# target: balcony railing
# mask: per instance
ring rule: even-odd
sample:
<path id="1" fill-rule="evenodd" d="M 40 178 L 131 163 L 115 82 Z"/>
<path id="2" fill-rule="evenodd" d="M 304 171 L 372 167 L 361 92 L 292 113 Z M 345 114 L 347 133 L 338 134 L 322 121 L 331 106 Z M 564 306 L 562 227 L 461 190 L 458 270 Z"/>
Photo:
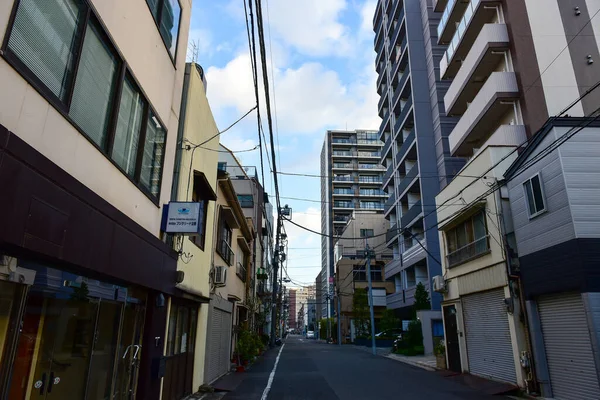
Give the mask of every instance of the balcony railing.
<path id="1" fill-rule="evenodd" d="M 382 184 L 382 177 L 380 176 L 360 176 L 358 180 L 359 183 Z"/>
<path id="2" fill-rule="evenodd" d="M 453 252 L 452 252 L 447 255 L 448 266 L 452 267 L 470 260 L 488 252 L 489 250 L 489 236 L 485 236 Z"/>
<path id="3" fill-rule="evenodd" d="M 380 169 L 380 170 L 384 168 L 381 165 L 377 164 L 358 164 L 358 169 L 365 169 L 369 170 Z"/>
<path id="4" fill-rule="evenodd" d="M 383 148 L 381 152 L 381 155 L 382 159 L 386 156 L 391 147 L 392 141 L 391 135 L 385 142 Z"/>
<path id="5" fill-rule="evenodd" d="M 385 114 L 383 118 L 379 128 L 379 132 L 383 131 L 389 121 L 390 115 L 390 110 L 388 109 Z"/>
<path id="6" fill-rule="evenodd" d="M 384 206 L 384 214 L 387 215 L 390 210 L 392 206 L 395 202 L 396 198 L 394 193 L 392 193 L 388 198 Z"/>
<path id="7" fill-rule="evenodd" d="M 391 41 L 392 45 L 396 44 L 403 24 L 404 18 L 404 8 L 403 8 L 400 13 L 396 27 Z"/>
<path id="8" fill-rule="evenodd" d="M 415 133 L 414 129 L 413 129 L 404 141 L 397 153 L 396 158 L 396 164 L 399 165 L 403 160 L 409 149 L 414 141 L 415 137 Z"/>
<path id="9" fill-rule="evenodd" d="M 332 141 L 333 144 L 356 144 L 356 140 L 352 139 L 338 138 L 333 138 Z"/>
<path id="10" fill-rule="evenodd" d="M 353 168 L 353 164 L 349 163 L 333 163 L 333 166 L 331 166 L 335 169 L 351 169 Z"/>
<path id="11" fill-rule="evenodd" d="M 344 195 L 354 195 L 354 191 L 350 189 L 333 189 L 333 194 Z"/>
<path id="12" fill-rule="evenodd" d="M 417 175 L 419 171 L 418 168 L 418 164 L 415 164 L 408 173 L 407 173 L 398 186 L 398 192 L 401 197 L 403 193 L 403 192 L 407 189 Z"/>
<path id="13" fill-rule="evenodd" d="M 231 266 L 233 262 L 234 256 L 234 254 L 229 243 L 226 240 L 222 239 L 219 244 L 217 248 L 218 252 L 223 259 L 227 264 Z"/>
<path id="14" fill-rule="evenodd" d="M 422 206 L 421 200 L 419 200 L 404 214 L 402 215 L 401 220 L 401 226 L 403 229 L 407 227 L 407 225 L 415 219 L 422 211 Z"/>
<path id="15" fill-rule="evenodd" d="M 346 223 L 349 219 L 349 217 L 347 216 L 335 216 L 334 218 L 334 222 L 341 223 Z"/>
<path id="16" fill-rule="evenodd" d="M 335 158 L 335 156 L 342 157 L 352 157 L 354 152 L 348 151 L 333 151 L 332 154 Z"/>
<path id="17" fill-rule="evenodd" d="M 244 282 L 246 282 L 247 276 L 247 271 L 245 267 L 239 262 L 237 262 L 236 265 L 236 275 Z"/>
<path id="18" fill-rule="evenodd" d="M 333 205 L 334 208 L 340 208 L 353 209 L 354 207 L 354 206 L 352 202 L 339 202 L 335 201 Z"/>
<path id="19" fill-rule="evenodd" d="M 358 154 L 359 157 L 370 157 L 379 158 L 381 157 L 381 153 L 379 152 L 363 152 L 362 151 L 358 152 Z"/>
<path id="20" fill-rule="evenodd" d="M 359 195 L 362 196 L 378 196 L 376 197 L 388 196 L 388 193 L 382 190 L 376 189 L 360 189 L 359 191 Z"/>
<path id="21" fill-rule="evenodd" d="M 384 208 L 384 203 L 366 202 L 360 202 L 359 204 L 359 208 L 362 209 L 372 209 L 379 210 L 379 209 L 383 210 Z"/>
<path id="22" fill-rule="evenodd" d="M 379 146 L 383 145 L 382 144 L 382 142 L 378 139 L 359 139 L 355 142 L 359 145 Z"/>
<path id="23" fill-rule="evenodd" d="M 335 182 L 352 182 L 353 180 L 353 178 L 351 177 L 334 177 L 333 180 Z"/>
<path id="24" fill-rule="evenodd" d="M 388 95 L 388 91 L 387 90 L 382 94 L 380 95 L 380 99 L 378 103 L 378 112 L 380 112 L 386 100 Z M 387 72 L 383 71 L 382 74 L 384 74 Z M 377 84 L 377 87 L 379 87 L 379 84 Z"/>
<path id="25" fill-rule="evenodd" d="M 412 96 L 411 96 L 404 105 L 399 116 L 398 117 L 394 126 L 394 131 L 396 134 L 400 131 L 409 112 L 412 106 Z"/>
<path id="26" fill-rule="evenodd" d="M 393 162 L 392 164 L 391 162 L 383 176 L 383 183 L 386 185 L 389 179 L 392 175 L 394 171 L 394 169 Z"/>
<path id="27" fill-rule="evenodd" d="M 410 73 L 410 72 L 408 65 L 406 69 L 405 69 L 401 78 L 398 85 L 395 90 L 392 105 L 392 107 L 395 107 L 399 98 L 400 98 L 400 95 L 403 91 L 405 85 L 409 77 Z"/>

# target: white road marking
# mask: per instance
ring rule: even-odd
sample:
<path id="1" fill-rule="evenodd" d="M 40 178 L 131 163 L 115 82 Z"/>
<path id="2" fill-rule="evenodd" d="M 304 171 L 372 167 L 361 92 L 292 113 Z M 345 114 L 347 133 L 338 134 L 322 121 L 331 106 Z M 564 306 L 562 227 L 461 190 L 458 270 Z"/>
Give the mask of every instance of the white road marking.
<path id="1" fill-rule="evenodd" d="M 270 374 L 267 385 L 264 390 L 262 395 L 261 400 L 266 400 L 272 385 L 280 357 L 285 344 L 283 344 L 279 352 L 277 357 L 272 371 Z"/>

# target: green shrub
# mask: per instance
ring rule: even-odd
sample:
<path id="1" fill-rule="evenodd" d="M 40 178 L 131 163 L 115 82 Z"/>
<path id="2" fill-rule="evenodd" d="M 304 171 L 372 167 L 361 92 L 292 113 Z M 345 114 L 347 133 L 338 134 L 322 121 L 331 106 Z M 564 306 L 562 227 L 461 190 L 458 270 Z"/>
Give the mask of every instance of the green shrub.
<path id="1" fill-rule="evenodd" d="M 415 319 L 409 323 L 407 332 L 403 336 L 403 340 L 407 342 L 408 347 L 421 346 L 423 345 L 423 340 L 421 322 Z"/>
<path id="2" fill-rule="evenodd" d="M 416 346 L 412 346 L 404 348 L 400 348 L 396 349 L 395 353 L 398 354 L 406 356 L 412 356 L 423 355 L 424 353 L 424 346 L 420 345 Z"/>

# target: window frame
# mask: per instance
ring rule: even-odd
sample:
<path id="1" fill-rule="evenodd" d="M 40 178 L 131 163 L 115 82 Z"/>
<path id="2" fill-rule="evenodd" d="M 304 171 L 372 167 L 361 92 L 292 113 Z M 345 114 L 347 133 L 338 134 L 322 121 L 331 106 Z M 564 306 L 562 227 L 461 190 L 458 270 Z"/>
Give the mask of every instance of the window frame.
<path id="1" fill-rule="evenodd" d="M 446 251 L 446 256 L 447 268 L 452 268 L 471 261 L 475 259 L 483 256 L 491 252 L 491 249 L 489 241 L 490 234 L 487 221 L 487 214 L 484 208 L 483 208 L 473 213 L 459 223 L 455 225 L 451 228 L 444 231 L 444 243 Z M 486 250 L 476 254 L 474 256 L 468 257 L 458 262 L 451 264 L 449 260 L 450 256 L 463 249 L 478 242 L 478 241 L 484 239 L 485 239 L 486 246 Z M 475 235 L 475 227 L 474 220 L 478 215 L 482 215 L 485 232 L 484 236 L 477 238 Z M 461 226 L 465 232 L 465 238 L 467 238 L 467 243 L 459 247 L 457 232 Z M 468 236 L 469 232 L 466 231 L 465 227 L 468 223 L 472 230 L 473 240 L 468 242 Z M 456 248 L 450 252 L 450 240 L 451 235 L 455 237 Z"/>
<path id="2" fill-rule="evenodd" d="M 254 203 L 254 198 L 252 194 L 238 194 L 237 197 L 239 203 L 242 208 L 253 208 L 255 204 Z"/>
<path id="3" fill-rule="evenodd" d="M 360 231 L 360 237 L 363 238 L 369 238 L 374 236 L 374 229 L 366 228 L 361 228 Z M 370 236 L 369 234 L 370 231 Z"/>
<path id="4" fill-rule="evenodd" d="M 179 41 L 181 25 L 181 22 L 183 11 L 180 0 L 176 0 L 178 4 L 180 9 L 178 25 L 177 33 L 177 37 L 175 50 L 175 54 L 171 54 L 170 50 L 167 46 L 166 42 L 161 33 L 160 26 L 164 5 L 164 2 L 170 0 L 157 0 L 157 14 L 155 18 L 151 8 L 147 0 L 144 0 L 147 6 L 149 12 L 152 19 L 155 23 L 157 30 L 162 42 L 175 69 L 177 69 L 176 62 L 177 57 L 179 52 Z"/>
<path id="5" fill-rule="evenodd" d="M 10 37 L 13 31 L 19 5 L 24 0 L 14 0 L 13 5 L 0 47 L 0 56 L 31 86 L 73 127 L 157 207 L 160 207 L 160 197 L 162 193 L 164 166 L 166 154 L 163 154 L 160 167 L 161 171 L 158 192 L 155 197 L 140 181 L 141 160 L 146 137 L 148 115 L 152 112 L 160 124 L 164 132 L 165 140 L 164 149 L 168 147 L 168 128 L 156 111 L 147 94 L 139 83 L 123 54 L 117 46 L 115 41 L 90 0 L 76 0 L 81 2 L 81 11 L 82 15 L 76 30 L 78 41 L 74 46 L 73 74 L 69 78 L 67 95 L 64 101 L 54 94 L 46 85 L 8 46 Z M 88 24 L 114 54 L 118 62 L 112 96 L 112 104 L 108 111 L 109 115 L 106 148 L 99 145 L 79 126 L 69 114 L 71 108 L 76 81 L 85 39 L 86 28 Z M 132 178 L 112 157 L 115 136 L 124 83 L 127 77 L 144 98 L 145 104 L 143 116 L 143 123 L 138 140 L 138 149 L 135 172 Z"/>
<path id="6" fill-rule="evenodd" d="M 524 194 L 525 204 L 526 209 L 527 207 L 528 215 L 530 220 L 535 218 L 540 215 L 545 213 L 548 211 L 547 207 L 547 203 L 542 177 L 540 171 L 522 182 L 522 186 Z M 537 205 L 535 199 L 535 195 L 533 191 L 533 179 L 537 177 L 540 188 L 540 195 L 542 200 L 543 206 L 541 210 L 537 210 Z M 531 186 L 534 206 L 536 206 L 536 212 L 532 214 L 529 205 L 529 200 L 526 185 L 528 182 Z"/>

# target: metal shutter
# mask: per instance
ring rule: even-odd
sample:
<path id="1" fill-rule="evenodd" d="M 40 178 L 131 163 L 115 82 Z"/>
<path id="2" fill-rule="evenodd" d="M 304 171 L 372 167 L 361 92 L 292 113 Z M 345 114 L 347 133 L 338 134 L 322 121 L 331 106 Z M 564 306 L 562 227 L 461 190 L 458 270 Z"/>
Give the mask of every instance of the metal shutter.
<path id="1" fill-rule="evenodd" d="M 504 289 L 499 289 L 462 297 L 469 367 L 471 373 L 477 375 L 513 383 L 517 381 L 507 313 L 504 303 Z"/>
<path id="2" fill-rule="evenodd" d="M 208 384 L 229 371 L 230 363 L 229 345 L 231 336 L 231 314 L 213 307 L 209 316 L 209 331 L 207 337 L 208 341 L 207 346 L 207 351 L 205 379 Z"/>
<path id="3" fill-rule="evenodd" d="M 543 296 L 538 299 L 538 306 L 552 389 L 554 398 L 558 399 L 579 400 L 600 399 L 600 390 L 584 306 L 580 294 L 560 294 L 549 296 Z"/>

